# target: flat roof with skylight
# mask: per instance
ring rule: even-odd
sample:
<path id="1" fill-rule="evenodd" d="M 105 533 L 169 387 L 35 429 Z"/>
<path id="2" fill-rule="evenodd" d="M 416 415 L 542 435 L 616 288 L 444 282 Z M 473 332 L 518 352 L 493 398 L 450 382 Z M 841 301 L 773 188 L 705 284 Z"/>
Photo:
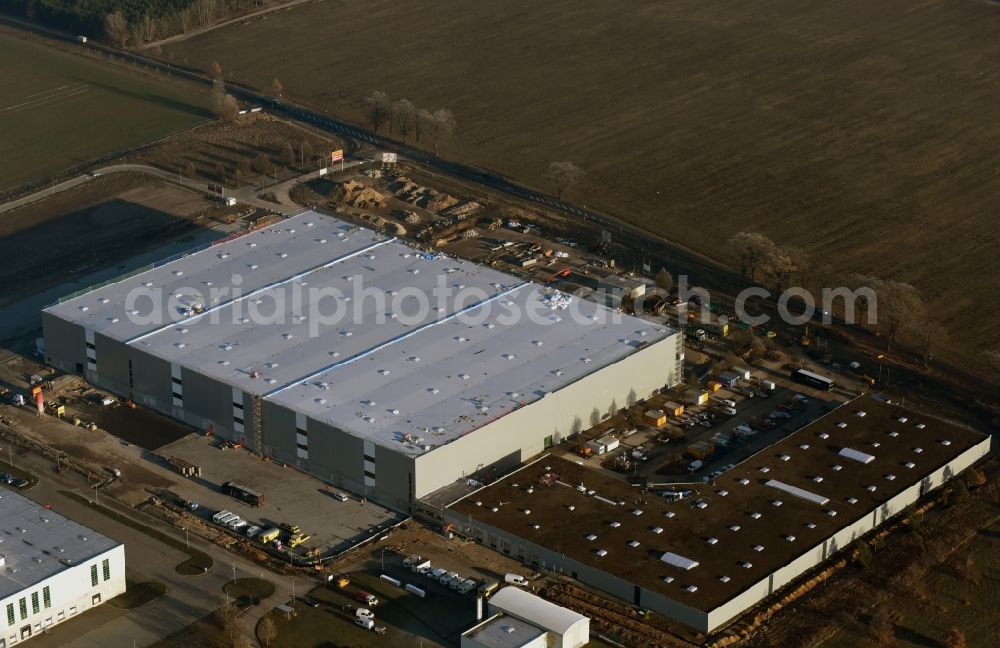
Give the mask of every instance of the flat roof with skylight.
<path id="1" fill-rule="evenodd" d="M 412 455 L 450 441 L 674 334 L 671 330 L 460 259 L 421 251 L 390 237 L 314 212 L 307 212 L 49 307 L 46 312 L 158 357 L 339 428 Z M 169 321 L 146 321 L 154 306 L 169 317 Z M 417 318 L 420 295 L 427 297 L 429 308 Z M 447 289 L 453 297 L 441 300 L 436 292 Z M 423 443 L 399 444 L 406 438 L 421 438 Z"/>
<path id="2" fill-rule="evenodd" d="M 689 497 L 674 502 L 570 461 L 550 455 L 449 506 L 457 528 L 464 518 L 483 523 L 702 611 L 713 610 L 794 560 L 973 447 L 989 447 L 986 435 L 864 396 L 848 403 L 723 473 L 714 483 L 682 484 L 661 490 L 691 490 Z M 841 454 L 843 447 L 855 452 Z"/>
<path id="3" fill-rule="evenodd" d="M 0 491 L 0 599 L 6 598 L 56 574 L 101 555 L 120 544 L 33 501 L 13 492 Z"/>

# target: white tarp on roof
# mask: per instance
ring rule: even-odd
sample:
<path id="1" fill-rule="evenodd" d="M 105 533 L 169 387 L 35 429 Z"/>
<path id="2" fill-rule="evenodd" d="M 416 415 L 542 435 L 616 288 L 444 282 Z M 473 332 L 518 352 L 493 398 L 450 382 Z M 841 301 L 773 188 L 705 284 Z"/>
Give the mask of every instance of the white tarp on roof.
<path id="1" fill-rule="evenodd" d="M 766 482 L 766 485 L 777 489 L 792 495 L 815 503 L 821 505 L 826 505 L 829 500 L 825 497 L 786 483 L 772 479 Z"/>
<path id="2" fill-rule="evenodd" d="M 876 458 L 874 456 L 860 451 L 845 447 L 839 451 L 839 455 L 864 464 L 868 464 Z"/>
<path id="3" fill-rule="evenodd" d="M 585 623 L 589 628 L 589 618 L 573 611 L 555 604 L 516 587 L 508 586 L 497 591 L 489 600 L 490 606 L 504 613 L 561 635 L 569 634 L 570 630 L 579 623 Z"/>
<path id="4" fill-rule="evenodd" d="M 666 552 L 661 556 L 660 560 L 669 564 L 685 570 L 690 570 L 699 565 L 698 562 L 671 552 Z"/>

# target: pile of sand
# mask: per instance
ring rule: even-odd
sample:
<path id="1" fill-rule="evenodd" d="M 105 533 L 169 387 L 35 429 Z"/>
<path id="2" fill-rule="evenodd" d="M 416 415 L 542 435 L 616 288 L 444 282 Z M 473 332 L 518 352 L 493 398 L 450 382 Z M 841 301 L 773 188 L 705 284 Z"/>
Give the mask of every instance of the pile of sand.
<path id="1" fill-rule="evenodd" d="M 332 193 L 334 200 L 359 208 L 374 207 L 384 206 L 385 196 L 374 189 L 352 180 L 339 184 Z"/>

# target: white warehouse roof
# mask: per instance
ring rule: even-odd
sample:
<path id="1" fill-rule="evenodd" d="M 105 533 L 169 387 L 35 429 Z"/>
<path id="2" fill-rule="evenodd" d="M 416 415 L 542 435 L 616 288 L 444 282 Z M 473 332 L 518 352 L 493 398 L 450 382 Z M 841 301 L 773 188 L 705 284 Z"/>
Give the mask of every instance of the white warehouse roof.
<path id="1" fill-rule="evenodd" d="M 508 586 L 497 591 L 489 600 L 489 605 L 513 617 L 521 619 L 539 627 L 553 632 L 559 635 L 567 635 L 577 624 L 584 623 L 589 624 L 589 618 L 573 611 L 555 604 L 516 587 Z"/>
<path id="2" fill-rule="evenodd" d="M 3 560 L 0 570 L 0 600 L 21 591 L 59 572 L 87 561 L 106 552 L 120 544 L 54 512 L 16 493 L 4 490 L 0 494 L 0 556 Z"/>
<path id="3" fill-rule="evenodd" d="M 467 261 L 420 251 L 394 239 L 312 211 L 274 224 L 46 308 L 47 312 L 176 364 L 355 434 L 413 455 L 456 438 L 672 335 L 674 331 L 516 278 Z M 155 299 L 170 321 L 145 323 L 137 319 L 151 310 Z M 464 297 L 439 302 L 435 288 L 457 291 Z M 431 301 L 423 319 L 415 317 L 418 295 Z M 323 321 L 338 309 L 350 315 L 336 322 Z M 510 317 L 513 311 L 537 313 L 537 317 Z M 158 291 L 153 297 L 135 300 L 135 293 Z M 357 287 L 381 294 L 354 293 Z"/>

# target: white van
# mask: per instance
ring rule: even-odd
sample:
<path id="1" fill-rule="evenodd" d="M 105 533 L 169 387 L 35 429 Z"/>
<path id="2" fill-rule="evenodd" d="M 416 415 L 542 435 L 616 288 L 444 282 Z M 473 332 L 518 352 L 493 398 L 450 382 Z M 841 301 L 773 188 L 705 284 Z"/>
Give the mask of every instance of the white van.
<path id="1" fill-rule="evenodd" d="M 737 413 L 736 409 L 733 407 L 725 407 L 721 409 L 723 410 L 722 411 L 730 416 L 735 416 Z"/>
<path id="2" fill-rule="evenodd" d="M 349 497 L 344 491 L 339 491 L 333 494 L 334 498 L 341 502 L 345 502 L 349 501 Z"/>
<path id="3" fill-rule="evenodd" d="M 516 574 L 510 573 L 505 574 L 505 583 L 519 586 L 523 586 L 527 585 L 527 580 L 523 576 Z"/>

